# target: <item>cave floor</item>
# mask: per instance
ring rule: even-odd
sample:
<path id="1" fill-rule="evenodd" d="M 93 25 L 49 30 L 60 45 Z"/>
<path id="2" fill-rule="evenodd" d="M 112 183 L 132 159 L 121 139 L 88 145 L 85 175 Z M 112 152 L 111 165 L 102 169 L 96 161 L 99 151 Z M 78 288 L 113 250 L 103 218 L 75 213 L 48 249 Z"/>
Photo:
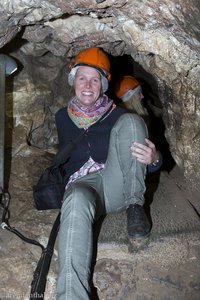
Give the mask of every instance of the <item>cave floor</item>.
<path id="1" fill-rule="evenodd" d="M 94 290 L 91 300 L 195 300 L 200 299 L 200 242 L 199 237 L 200 230 L 199 213 L 200 209 L 199 194 L 185 185 L 185 182 L 177 167 L 169 173 L 165 172 L 153 175 L 147 180 L 146 207 L 153 224 L 150 237 L 146 240 L 136 241 L 128 238 L 126 231 L 126 213 L 120 213 L 107 216 L 96 225 L 96 235 L 98 239 L 96 255 L 94 259 L 94 269 L 93 276 Z M 33 273 L 41 253 L 38 247 L 24 243 L 17 237 L 5 230 L 0 230 L 0 256 L 1 262 L 0 285 L 0 300 L 15 299 L 29 300 L 30 287 Z M 51 211 L 39 212 L 34 209 L 30 201 L 31 193 L 23 188 L 23 193 L 19 188 L 11 191 L 16 194 L 10 205 L 11 214 L 10 223 L 30 237 L 38 240 L 42 243 L 46 243 L 53 222 L 58 211 Z M 45 300 L 55 299 L 55 290 L 57 271 L 57 245 L 56 245 L 48 277 L 45 295 Z M 30 204 L 27 210 L 27 203 Z"/>
<path id="2" fill-rule="evenodd" d="M 129 239 L 126 232 L 126 217 L 125 213 L 107 216 L 104 221 L 100 231 L 97 260 L 95 267 L 94 278 L 94 283 L 97 288 L 99 299 L 104 300 L 193 300 L 200 299 L 200 234 L 200 224 L 199 219 L 200 205 L 198 193 L 191 191 L 184 185 L 184 181 L 178 169 L 174 168 L 170 173 L 152 174 L 147 183 L 147 191 L 146 196 L 147 208 L 153 224 L 151 234 L 149 238 L 145 240 L 137 241 Z"/>

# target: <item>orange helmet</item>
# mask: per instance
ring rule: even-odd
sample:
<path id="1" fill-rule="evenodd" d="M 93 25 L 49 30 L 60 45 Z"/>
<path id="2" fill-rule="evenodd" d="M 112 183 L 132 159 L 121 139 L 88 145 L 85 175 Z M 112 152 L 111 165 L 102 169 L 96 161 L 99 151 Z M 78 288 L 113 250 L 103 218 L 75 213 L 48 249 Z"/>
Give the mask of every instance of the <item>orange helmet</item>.
<path id="1" fill-rule="evenodd" d="M 85 65 L 94 67 L 104 76 L 109 80 L 111 79 L 110 68 L 110 64 L 109 60 L 107 56 L 103 51 L 96 47 L 90 47 L 79 52 L 79 53 L 75 58 L 70 65 L 70 68 L 77 66 Z"/>
<path id="2" fill-rule="evenodd" d="M 135 77 L 131 76 L 123 76 L 117 83 L 115 89 L 115 93 L 118 98 L 120 98 L 124 96 L 129 90 L 133 90 L 134 89 L 140 85 L 138 81 L 137 81 Z"/>

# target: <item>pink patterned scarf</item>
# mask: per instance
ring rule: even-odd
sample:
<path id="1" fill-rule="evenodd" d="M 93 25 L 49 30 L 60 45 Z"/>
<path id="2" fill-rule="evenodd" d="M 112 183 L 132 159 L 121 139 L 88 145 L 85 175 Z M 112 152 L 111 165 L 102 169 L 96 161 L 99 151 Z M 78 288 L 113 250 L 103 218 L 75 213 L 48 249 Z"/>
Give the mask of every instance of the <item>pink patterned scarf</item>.
<path id="1" fill-rule="evenodd" d="M 68 113 L 68 114 L 71 119 L 76 125 L 77 127 L 82 128 L 87 128 L 92 125 L 96 123 L 109 109 L 110 107 L 114 105 L 112 100 L 108 99 L 109 98 L 105 95 L 102 96 L 104 97 L 100 97 L 95 103 L 92 107 L 83 107 L 76 96 L 71 100 L 70 101 L 67 107 Z"/>

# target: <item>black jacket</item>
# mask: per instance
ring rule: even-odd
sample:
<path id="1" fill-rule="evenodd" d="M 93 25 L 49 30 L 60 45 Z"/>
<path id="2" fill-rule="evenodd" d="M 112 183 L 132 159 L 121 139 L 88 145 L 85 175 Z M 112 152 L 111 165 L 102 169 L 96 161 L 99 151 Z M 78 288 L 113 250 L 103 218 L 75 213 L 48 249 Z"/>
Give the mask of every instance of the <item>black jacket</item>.
<path id="1" fill-rule="evenodd" d="M 79 136 L 81 132 L 85 132 L 83 136 L 74 149 L 70 158 L 64 167 L 66 173 L 65 178 L 67 184 L 69 177 L 87 162 L 90 156 L 95 161 L 99 163 L 105 163 L 107 158 L 108 152 L 110 133 L 115 123 L 120 116 L 126 112 L 124 109 L 117 107 L 109 113 L 109 115 L 105 118 L 92 125 L 86 130 L 78 128 L 74 123 L 68 116 L 67 107 L 61 109 L 57 112 L 55 117 L 58 134 L 59 146 L 60 150 L 64 145 L 69 143 L 70 141 Z"/>

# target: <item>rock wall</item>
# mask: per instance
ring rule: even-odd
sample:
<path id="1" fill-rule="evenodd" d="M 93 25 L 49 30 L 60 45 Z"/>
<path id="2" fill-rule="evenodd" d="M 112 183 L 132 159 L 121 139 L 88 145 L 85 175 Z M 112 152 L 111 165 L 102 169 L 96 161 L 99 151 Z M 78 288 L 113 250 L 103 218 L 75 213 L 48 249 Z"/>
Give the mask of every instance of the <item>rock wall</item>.
<path id="1" fill-rule="evenodd" d="M 199 69 L 199 8 L 198 1 L 164 0 L 117 0 L 77 0 L 73 1 L 59 0 L 23 0 L 0 0 L 0 52 L 14 57 L 18 64 L 18 72 L 6 79 L 6 184 L 9 181 L 11 224 L 28 236 L 39 241 L 45 245 L 57 211 L 39 212 L 33 207 L 32 188 L 42 170 L 48 165 L 57 147 L 57 138 L 54 120 L 54 113 L 66 103 L 72 92 L 67 84 L 68 62 L 83 48 L 94 45 L 103 48 L 115 63 L 113 79 L 117 73 L 121 74 L 122 68 L 117 69 L 118 59 L 128 56 L 129 67 L 150 86 L 151 104 L 159 107 L 162 111 L 166 139 L 169 144 L 171 154 L 185 178 L 176 173 L 171 178 L 168 173 L 161 176 L 158 192 L 154 199 L 152 218 L 154 223 L 150 246 L 139 253 L 129 253 L 124 219 L 119 216 L 117 224 L 115 217 L 106 220 L 101 240 L 107 243 L 114 231 L 117 242 L 123 237 L 123 245 L 101 245 L 93 281 L 97 287 L 100 299 L 125 299 L 129 300 L 148 299 L 165 299 L 197 299 L 199 291 L 199 271 L 197 262 L 199 258 L 198 222 L 199 196 L 200 161 L 199 152 L 200 146 Z M 0 244 L 1 273 L 0 296 L 2 300 L 18 298 L 28 300 L 33 271 L 40 256 L 40 250 L 24 243 L 10 233 L 1 230 Z M 55 284 L 57 272 L 57 253 L 55 249 L 47 284 L 46 299 L 55 299 Z M 184 233 L 180 238 L 173 233 Z M 193 238 L 190 232 L 195 232 Z"/>

